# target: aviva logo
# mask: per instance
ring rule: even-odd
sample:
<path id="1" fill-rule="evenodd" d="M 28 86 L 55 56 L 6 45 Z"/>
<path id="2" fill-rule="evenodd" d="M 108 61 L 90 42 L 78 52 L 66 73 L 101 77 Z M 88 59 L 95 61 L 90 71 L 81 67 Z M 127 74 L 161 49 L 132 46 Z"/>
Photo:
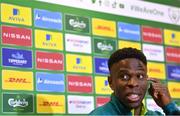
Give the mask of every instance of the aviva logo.
<path id="1" fill-rule="evenodd" d="M 2 3 L 1 6 L 1 18 L 2 22 L 12 23 L 15 24 L 19 24 L 31 26 L 32 24 L 32 15 L 31 8 L 18 6 L 9 4 Z"/>
<path id="2" fill-rule="evenodd" d="M 49 31 L 41 30 L 36 29 L 35 32 L 35 47 L 38 48 L 48 49 L 55 50 L 63 50 L 63 34 L 59 32 L 53 32 Z"/>
<path id="3" fill-rule="evenodd" d="M 20 15 L 19 9 L 13 8 L 13 15 Z"/>
<path id="4" fill-rule="evenodd" d="M 51 39 L 51 35 L 50 34 L 46 34 L 46 41 L 50 41 Z"/>

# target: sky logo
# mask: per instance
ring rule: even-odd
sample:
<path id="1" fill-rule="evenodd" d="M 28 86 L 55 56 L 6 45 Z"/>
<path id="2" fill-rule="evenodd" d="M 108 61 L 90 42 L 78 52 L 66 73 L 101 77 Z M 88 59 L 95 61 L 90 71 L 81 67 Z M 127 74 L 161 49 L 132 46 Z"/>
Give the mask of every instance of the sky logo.
<path id="1" fill-rule="evenodd" d="M 36 14 L 35 19 L 36 20 L 40 20 L 41 18 L 40 14 Z"/>
<path id="2" fill-rule="evenodd" d="M 50 41 L 51 39 L 51 35 L 50 34 L 46 34 L 46 41 Z"/>
<path id="3" fill-rule="evenodd" d="M 65 74 L 51 73 L 37 72 L 36 75 L 36 90 L 40 91 L 55 92 L 64 92 L 65 90 L 64 75 Z"/>
<path id="4" fill-rule="evenodd" d="M 18 9 L 14 8 L 13 9 L 13 15 L 19 15 L 20 13 Z"/>
<path id="5" fill-rule="evenodd" d="M 121 22 L 118 22 L 118 38 L 127 40 L 140 41 L 141 36 L 140 31 L 140 25 L 133 24 Z"/>
<path id="6" fill-rule="evenodd" d="M 52 12 L 47 10 L 35 9 L 34 10 L 34 23 L 35 27 L 45 28 L 47 29 L 51 29 L 62 30 L 63 25 L 62 22 L 62 14 L 59 12 Z"/>
<path id="7" fill-rule="evenodd" d="M 76 64 L 80 64 L 82 62 L 80 58 L 76 58 Z"/>

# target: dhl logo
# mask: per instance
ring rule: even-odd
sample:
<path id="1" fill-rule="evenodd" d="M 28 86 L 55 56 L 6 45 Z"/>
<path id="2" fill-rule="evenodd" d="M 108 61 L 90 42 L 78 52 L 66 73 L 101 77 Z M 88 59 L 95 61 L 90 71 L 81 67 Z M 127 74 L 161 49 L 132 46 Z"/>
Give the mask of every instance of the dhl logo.
<path id="1" fill-rule="evenodd" d="M 26 80 L 28 79 L 23 78 L 17 78 L 11 77 L 7 80 L 6 81 L 6 82 L 10 82 L 21 83 L 31 83 Z"/>
<path id="2" fill-rule="evenodd" d="M 43 106 L 62 106 L 59 102 L 55 101 L 51 101 L 51 102 L 48 101 L 44 101 L 42 105 Z"/>

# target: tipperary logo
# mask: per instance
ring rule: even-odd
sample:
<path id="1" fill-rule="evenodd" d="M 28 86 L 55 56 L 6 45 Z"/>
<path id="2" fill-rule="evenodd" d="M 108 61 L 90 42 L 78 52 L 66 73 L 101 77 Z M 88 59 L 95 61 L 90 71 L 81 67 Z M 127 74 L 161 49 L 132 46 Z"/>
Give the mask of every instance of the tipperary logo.
<path id="1" fill-rule="evenodd" d="M 170 18 L 173 23 L 178 23 L 180 20 L 180 11 L 177 9 L 173 8 L 169 8 L 168 11 L 169 18 Z"/>
<path id="2" fill-rule="evenodd" d="M 12 54 L 11 57 L 15 59 L 24 59 L 23 54 L 20 54 L 18 51 L 16 54 Z"/>

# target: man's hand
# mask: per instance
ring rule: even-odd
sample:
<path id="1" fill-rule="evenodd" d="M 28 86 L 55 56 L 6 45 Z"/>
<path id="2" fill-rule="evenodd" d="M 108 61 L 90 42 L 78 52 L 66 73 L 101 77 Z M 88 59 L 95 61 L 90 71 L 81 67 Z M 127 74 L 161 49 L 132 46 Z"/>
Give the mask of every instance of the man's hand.
<path id="1" fill-rule="evenodd" d="M 158 106 L 162 107 L 161 108 L 165 106 L 171 102 L 171 97 L 169 92 L 167 86 L 166 86 L 162 84 L 161 84 L 160 80 L 159 80 L 155 78 L 148 78 L 147 80 L 151 82 L 150 87 L 148 91 L 149 93 L 152 97 Z"/>

